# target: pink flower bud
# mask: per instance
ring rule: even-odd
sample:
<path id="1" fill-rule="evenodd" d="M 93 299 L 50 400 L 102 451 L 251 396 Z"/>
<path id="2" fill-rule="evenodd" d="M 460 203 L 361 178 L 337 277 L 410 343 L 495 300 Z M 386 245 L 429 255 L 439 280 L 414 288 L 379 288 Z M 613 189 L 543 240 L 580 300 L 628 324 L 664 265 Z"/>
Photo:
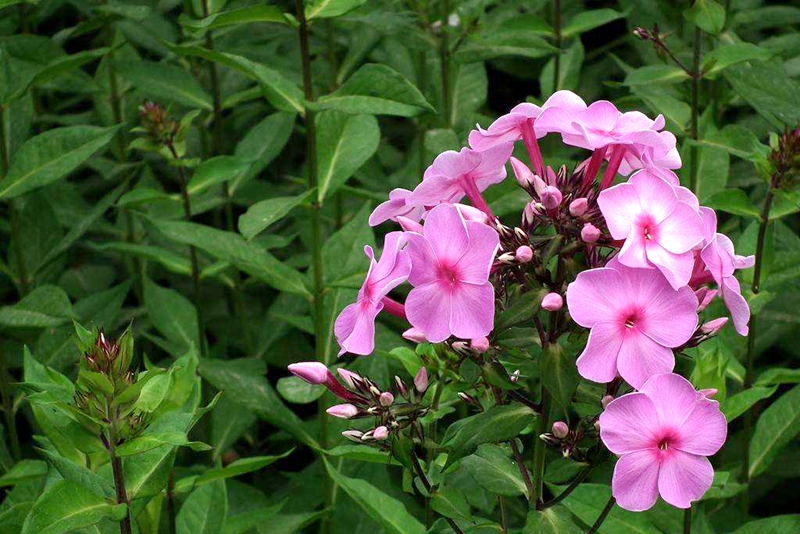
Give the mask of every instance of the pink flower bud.
<path id="1" fill-rule="evenodd" d="M 716 334 L 728 323 L 729 319 L 728 317 L 721 317 L 704 323 L 701 325 L 700 330 L 703 334 L 712 335 Z"/>
<path id="2" fill-rule="evenodd" d="M 550 292 L 544 296 L 542 301 L 541 306 L 544 310 L 551 311 L 557 311 L 563 307 L 563 297 L 559 294 L 554 292 Z"/>
<path id="3" fill-rule="evenodd" d="M 359 409 L 354 405 L 347 403 L 332 406 L 326 410 L 329 415 L 339 418 L 345 419 L 349 419 L 359 414 Z"/>
<path id="4" fill-rule="evenodd" d="M 541 201 L 544 206 L 547 210 L 552 210 L 557 208 L 562 202 L 563 196 L 560 190 L 553 186 L 546 186 L 540 194 Z"/>
<path id="5" fill-rule="evenodd" d="M 383 392 L 379 397 L 379 401 L 382 407 L 388 407 L 393 404 L 394 398 L 393 394 L 389 392 Z"/>
<path id="6" fill-rule="evenodd" d="M 342 436 L 347 438 L 354 442 L 361 443 L 361 438 L 365 435 L 361 432 L 356 430 L 347 430 L 342 432 Z"/>
<path id="7" fill-rule="evenodd" d="M 319 362 L 300 362 L 288 365 L 288 370 L 294 375 L 311 384 L 317 385 L 326 383 L 330 374 L 328 368 L 323 364 Z"/>
<path id="8" fill-rule="evenodd" d="M 699 390 L 699 394 L 700 393 L 707 398 L 711 399 L 718 391 L 717 389 L 713 388 L 709 388 L 705 389 Z"/>
<path id="9" fill-rule="evenodd" d="M 411 232 L 419 233 L 423 233 L 423 228 L 420 223 L 406 217 L 402 216 L 397 216 L 396 219 L 398 223 L 402 228 L 403 230 Z"/>
<path id="10" fill-rule="evenodd" d="M 522 162 L 518 159 L 512 156 L 510 160 L 514 174 L 520 186 L 526 189 L 528 189 L 533 186 L 534 175 L 530 169 Z"/>
<path id="11" fill-rule="evenodd" d="M 485 337 L 480 337 L 482 338 L 471 339 L 471 348 L 475 351 L 479 353 L 484 353 L 488 351 L 490 347 L 489 340 Z"/>
<path id="12" fill-rule="evenodd" d="M 705 287 L 700 287 L 695 293 L 699 303 L 698 312 L 705 310 L 708 306 L 718 294 L 718 290 L 714 289 L 709 289 Z"/>
<path id="13" fill-rule="evenodd" d="M 412 327 L 404 332 L 401 336 L 405 339 L 415 343 L 423 343 L 427 341 L 424 332 L 417 328 Z"/>
<path id="14" fill-rule="evenodd" d="M 509 375 L 509 379 L 514 383 L 518 383 L 521 373 L 519 369 L 518 369 Z"/>
<path id="15" fill-rule="evenodd" d="M 523 218 L 528 225 L 532 224 L 536 217 L 540 215 L 539 211 L 536 207 L 534 202 L 529 202 L 525 207 L 523 213 Z"/>
<path id="16" fill-rule="evenodd" d="M 566 437 L 569 433 L 569 427 L 565 422 L 561 421 L 556 421 L 552 426 L 552 432 L 555 437 L 562 439 Z"/>
<path id="17" fill-rule="evenodd" d="M 463 218 L 467 221 L 473 221 L 483 223 L 487 223 L 489 219 L 485 213 L 479 209 L 472 206 L 458 203 L 454 204 L 457 209 Z"/>
<path id="18" fill-rule="evenodd" d="M 357 384 L 362 382 L 361 376 L 346 369 L 342 368 L 337 368 L 336 370 L 339 375 L 349 387 L 354 389 L 357 388 Z"/>
<path id="19" fill-rule="evenodd" d="M 388 439 L 389 433 L 387 426 L 379 426 L 373 430 L 372 435 L 373 438 L 380 441 Z"/>
<path id="20" fill-rule="evenodd" d="M 601 401 L 601 405 L 604 410 L 608 405 L 608 404 L 614 400 L 614 397 L 611 395 L 606 395 L 602 397 Z"/>
<path id="21" fill-rule="evenodd" d="M 518 262 L 522 263 L 526 263 L 530 261 L 533 257 L 533 251 L 531 247 L 526 245 L 524 245 L 517 248 L 515 252 L 515 257 Z"/>
<path id="22" fill-rule="evenodd" d="M 423 393 L 427 390 L 429 382 L 428 375 L 427 371 L 425 367 L 421 367 L 417 373 L 414 379 L 414 385 L 418 392 Z"/>
<path id="23" fill-rule="evenodd" d="M 574 217 L 580 217 L 585 214 L 588 208 L 588 202 L 587 198 L 580 197 L 574 200 L 570 203 L 569 208 L 569 213 Z"/>
<path id="24" fill-rule="evenodd" d="M 601 231 L 597 227 L 590 223 L 586 223 L 581 231 L 581 238 L 584 242 L 589 243 L 593 243 L 597 242 L 601 235 Z"/>

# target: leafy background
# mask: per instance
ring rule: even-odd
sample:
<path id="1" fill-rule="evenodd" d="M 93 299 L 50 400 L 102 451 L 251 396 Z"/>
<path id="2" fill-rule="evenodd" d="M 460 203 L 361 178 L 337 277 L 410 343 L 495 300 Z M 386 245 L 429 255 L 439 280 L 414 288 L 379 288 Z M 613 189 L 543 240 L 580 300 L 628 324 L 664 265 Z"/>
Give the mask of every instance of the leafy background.
<path id="1" fill-rule="evenodd" d="M 576 90 L 586 101 L 606 98 L 623 108 L 664 114 L 682 149 L 684 184 L 694 182 L 700 201 L 721 211 L 721 226 L 742 253 L 755 253 L 759 226 L 765 227 L 761 292 L 748 294 L 758 318 L 749 353 L 756 364 L 748 373 L 748 342 L 728 330 L 680 363 L 698 387 L 717 387 L 730 423 L 730 440 L 719 456 L 716 484 L 695 512 L 695 532 L 788 533 L 800 530 L 796 507 L 800 420 L 797 327 L 800 317 L 800 249 L 797 189 L 782 188 L 763 218 L 770 136 L 800 122 L 800 7 L 756 0 L 624 1 L 402 1 L 324 0 L 306 3 L 310 51 L 302 55 L 296 4 L 214 0 L 111 2 L 0 0 L 0 187 L 2 256 L 0 280 L 3 418 L 0 445 L 0 532 L 115 532 L 118 528 L 108 465 L 70 443 L 77 436 L 21 383 L 56 387 L 61 375 L 74 376 L 78 358 L 72 321 L 95 325 L 115 336 L 132 322 L 138 360 L 174 367 L 169 401 L 191 414 L 225 391 L 190 434 L 214 448 L 202 453 L 169 442 L 125 461 L 136 526 L 143 533 L 167 532 L 166 485 L 173 485 L 178 532 L 285 533 L 323 529 L 333 532 L 425 532 L 426 507 L 470 526 L 472 532 L 499 532 L 497 495 L 505 496 L 510 525 L 526 532 L 579 532 L 596 519 L 609 493 L 610 463 L 600 466 L 562 505 L 528 517 L 518 474 L 505 468 L 503 448 L 485 445 L 467 457 L 430 501 L 415 496 L 410 475 L 376 450 L 344 446 L 343 423 L 316 417 L 334 399 L 286 375 L 287 364 L 303 360 L 337 361 L 331 321 L 356 292 L 367 266 L 361 247 L 382 241 L 365 219 L 392 187 L 413 188 L 436 153 L 463 145 L 468 131 L 527 99 L 540 103 L 556 88 Z M 387 387 L 395 373 L 409 380 L 411 353 L 400 336 L 404 326 L 389 317 L 378 324 L 376 354 L 347 364 Z M 680 513 L 661 504 L 646 514 L 613 512 L 600 532 L 672 533 L 680 530 Z M 173 153 L 151 145 L 137 128 L 144 100 L 162 103 L 183 127 Z M 488 192 L 493 212 L 514 222 L 525 195 L 509 180 Z M 670 49 L 692 76 L 632 32 L 657 23 Z M 553 457 L 544 478 L 552 494 L 576 473 L 574 464 Z M 545 160 L 575 165 L 578 153 L 546 138 Z M 443 394 L 439 437 L 456 417 L 455 392 Z M 580 384 L 575 399 L 590 399 L 589 385 Z M 324 494 L 332 479 L 339 488 L 333 501 Z M 303 56 L 312 83 L 303 85 Z M 440 518 L 432 530 L 449 530 Z M 744 453 L 750 473 L 741 475 Z"/>

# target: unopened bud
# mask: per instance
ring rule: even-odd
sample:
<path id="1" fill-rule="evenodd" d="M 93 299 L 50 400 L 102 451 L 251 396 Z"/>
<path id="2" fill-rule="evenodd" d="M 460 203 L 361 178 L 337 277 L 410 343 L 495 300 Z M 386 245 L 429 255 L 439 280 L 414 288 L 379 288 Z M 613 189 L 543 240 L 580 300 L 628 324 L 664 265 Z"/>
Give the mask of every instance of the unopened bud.
<path id="1" fill-rule="evenodd" d="M 518 369 L 509 375 L 509 378 L 513 383 L 517 383 L 520 377 L 520 370 Z"/>
<path id="2" fill-rule="evenodd" d="M 395 376 L 395 382 L 397 389 L 401 396 L 406 397 L 408 397 L 408 389 L 404 382 L 403 381 L 399 376 Z"/>
<path id="3" fill-rule="evenodd" d="M 352 430 L 347 430 L 342 432 L 342 436 L 343 436 L 350 440 L 355 442 L 360 443 L 363 435 L 362 431 Z"/>
<path id="4" fill-rule="evenodd" d="M 710 289 L 703 287 L 698 289 L 695 293 L 699 303 L 698 308 L 698 312 L 701 312 L 707 308 L 707 307 L 713 300 L 718 294 L 718 290 L 714 289 Z"/>
<path id="5" fill-rule="evenodd" d="M 451 348 L 456 352 L 463 355 L 469 355 L 470 351 L 467 343 L 463 341 L 457 341 L 452 343 Z"/>
<path id="6" fill-rule="evenodd" d="M 574 199 L 569 205 L 569 212 L 571 216 L 576 217 L 580 217 L 585 214 L 588 208 L 588 202 L 587 198 L 581 198 Z"/>
<path id="7" fill-rule="evenodd" d="M 601 405 L 604 410 L 608 405 L 608 404 L 614 400 L 614 397 L 611 395 L 606 395 L 602 397 L 601 401 Z"/>
<path id="8" fill-rule="evenodd" d="M 507 252 L 508 253 L 504 253 L 497 257 L 497 259 L 500 263 L 507 264 L 514 264 L 515 262 L 515 256 L 513 253 Z"/>
<path id="9" fill-rule="evenodd" d="M 323 364 L 319 362 L 298 362 L 288 366 L 289 371 L 296 376 L 309 383 L 314 385 L 325 384 L 328 380 L 329 372 L 327 367 Z"/>
<path id="10" fill-rule="evenodd" d="M 387 426 L 379 426 L 372 431 L 372 437 L 375 439 L 380 441 L 388 439 L 389 433 Z"/>
<path id="11" fill-rule="evenodd" d="M 376 386 L 372 385 L 369 388 L 369 392 L 375 397 L 379 397 L 381 394 L 381 392 Z"/>
<path id="12" fill-rule="evenodd" d="M 403 338 L 409 341 L 416 343 L 423 343 L 427 341 L 427 340 L 423 331 L 417 328 L 412 327 L 404 332 L 402 335 Z"/>
<path id="13" fill-rule="evenodd" d="M 710 399 L 715 395 L 717 394 L 718 390 L 714 388 L 705 388 L 707 389 L 703 389 L 699 390 L 699 394 L 700 393 L 705 397 L 709 399 Z"/>
<path id="14" fill-rule="evenodd" d="M 569 427 L 565 422 L 561 421 L 556 421 L 552 426 L 552 432 L 554 436 L 560 439 L 566 438 L 569 433 Z"/>
<path id="15" fill-rule="evenodd" d="M 470 343 L 472 349 L 476 352 L 481 354 L 487 352 L 490 347 L 489 339 L 485 337 L 480 338 L 472 339 Z"/>
<path id="16" fill-rule="evenodd" d="M 527 245 L 524 245 L 517 248 L 515 252 L 515 258 L 517 262 L 522 263 L 526 263 L 530 261 L 533 257 L 533 251 L 531 247 Z"/>
<path id="17" fill-rule="evenodd" d="M 458 392 L 457 395 L 461 400 L 469 404 L 472 404 L 476 402 L 472 397 L 467 394 L 463 392 Z"/>
<path id="18" fill-rule="evenodd" d="M 540 214 L 539 210 L 536 207 L 534 202 L 529 202 L 525 207 L 523 212 L 523 216 L 525 223 L 529 225 L 533 223 L 533 222 Z"/>
<path id="19" fill-rule="evenodd" d="M 556 311 L 560 310 L 563 306 L 563 297 L 559 294 L 554 292 L 550 292 L 544 296 L 542 301 L 541 306 L 544 310 L 551 311 Z"/>
<path id="20" fill-rule="evenodd" d="M 325 411 L 331 416 L 343 419 L 349 419 L 358 415 L 359 409 L 355 406 L 349 403 L 345 403 L 332 406 Z"/>
<path id="21" fill-rule="evenodd" d="M 427 390 L 429 382 L 428 375 L 427 371 L 425 367 L 421 367 L 417 373 L 414 379 L 414 385 L 418 392 L 423 393 Z"/>
<path id="22" fill-rule="evenodd" d="M 704 323 L 701 325 L 700 330 L 703 334 L 711 335 L 715 335 L 728 323 L 729 319 L 728 317 L 721 317 Z"/>
<path id="23" fill-rule="evenodd" d="M 357 389 L 359 384 L 360 384 L 364 381 L 361 376 L 357 374 L 343 368 L 337 368 L 336 370 L 339 375 L 342 379 L 350 388 Z"/>
<path id="24" fill-rule="evenodd" d="M 563 195 L 559 189 L 549 185 L 544 188 L 540 194 L 541 204 L 548 210 L 556 209 L 561 203 L 563 199 Z"/>
<path id="25" fill-rule="evenodd" d="M 407 231 L 421 234 L 423 233 L 423 229 L 422 225 L 418 222 L 403 216 L 397 216 L 396 220 L 403 230 Z"/>
<path id="26" fill-rule="evenodd" d="M 591 244 L 597 242 L 601 235 L 601 231 L 597 227 L 590 223 L 586 223 L 581 231 L 581 239 L 585 242 Z"/>
<path id="27" fill-rule="evenodd" d="M 384 407 L 388 407 L 392 405 L 394 401 L 394 397 L 392 393 L 388 392 L 382 392 L 379 398 L 379 403 Z"/>
<path id="28" fill-rule="evenodd" d="M 522 228 L 516 227 L 515 227 L 513 231 L 517 239 L 523 241 L 527 241 L 528 239 L 528 235 Z"/>
<path id="29" fill-rule="evenodd" d="M 650 40 L 651 36 L 648 30 L 642 27 L 636 27 L 633 31 L 633 35 L 639 39 L 642 40 Z"/>
<path id="30" fill-rule="evenodd" d="M 521 187 L 527 190 L 531 188 L 533 185 L 534 176 L 531 170 L 520 160 L 512 156 L 510 159 L 511 165 L 517 181 Z"/>

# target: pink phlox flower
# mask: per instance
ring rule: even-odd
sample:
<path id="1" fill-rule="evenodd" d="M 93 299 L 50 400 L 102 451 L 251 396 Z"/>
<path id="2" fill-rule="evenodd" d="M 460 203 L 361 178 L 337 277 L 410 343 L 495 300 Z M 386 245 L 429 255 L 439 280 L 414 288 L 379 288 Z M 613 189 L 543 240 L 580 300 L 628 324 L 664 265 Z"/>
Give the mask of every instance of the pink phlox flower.
<path id="1" fill-rule="evenodd" d="M 674 290 L 664 277 L 653 270 L 625 267 L 615 257 L 605 267 L 581 272 L 567 288 L 567 303 L 570 316 L 578 325 L 591 329 L 587 344 L 577 361 L 578 371 L 583 377 L 596 382 L 607 383 L 619 375 L 635 388 L 640 388 L 651 375 L 673 371 L 674 363 L 673 348 L 681 346 L 691 338 L 698 324 L 697 299 L 693 291 L 687 286 Z"/>
<path id="2" fill-rule="evenodd" d="M 513 143 L 505 143 L 481 152 L 465 148 L 458 152 L 448 150 L 439 155 L 424 173 L 423 180 L 415 189 L 407 202 L 415 206 L 435 206 L 441 203 L 453 203 L 458 202 L 468 195 L 474 204 L 474 197 L 492 185 L 503 181 L 507 174 L 505 166 L 513 150 Z"/>
<path id="3" fill-rule="evenodd" d="M 689 381 L 679 375 L 670 373 L 652 376 L 637 392 L 624 395 L 609 403 L 599 418 L 601 439 L 609 450 L 619 456 L 612 479 L 612 492 L 619 506 L 629 511 L 642 511 L 651 508 L 655 503 L 659 494 L 668 503 L 679 508 L 689 508 L 692 502 L 699 500 L 712 485 L 714 471 L 707 457 L 716 453 L 726 441 L 727 424 L 718 403 L 695 389 Z"/>
<path id="4" fill-rule="evenodd" d="M 443 341 L 452 335 L 466 340 L 487 336 L 493 328 L 494 312 L 494 289 L 488 280 L 491 266 L 499 247 L 499 237 L 496 231 L 485 224 L 465 219 L 454 205 L 441 204 L 428 212 L 422 233 L 406 233 L 408 244 L 407 250 L 411 258 L 412 268 L 408 279 L 413 287 L 406 300 L 406 314 L 411 325 L 423 332 L 425 339 L 434 343 Z"/>
<path id="5" fill-rule="evenodd" d="M 369 221 L 369 226 L 376 226 L 388 220 L 396 221 L 398 216 L 403 216 L 412 220 L 419 221 L 425 210 L 424 206 L 409 204 L 408 201 L 413 192 L 400 188 L 395 188 L 389 194 L 389 199 L 377 206 L 370 216 Z"/>
<path id="6" fill-rule="evenodd" d="M 534 120 L 545 110 L 552 107 L 559 107 L 569 109 L 586 109 L 586 103 L 577 95 L 570 91 L 561 90 L 553 94 L 541 107 L 531 103 L 522 103 L 516 106 L 507 114 L 497 119 L 486 129 L 481 128 L 480 125 L 476 125 L 476 129 L 469 134 L 469 146 L 475 150 L 485 150 L 506 142 L 514 142 L 522 140 L 523 136 L 522 130 L 530 120 Z M 542 133 L 536 137 L 543 137 L 546 133 Z"/>
<path id="7" fill-rule="evenodd" d="M 628 145 L 613 145 L 606 154 L 606 159 L 612 160 L 616 150 L 624 151 L 622 157 L 618 171 L 622 175 L 628 175 L 632 172 L 639 169 L 648 169 L 666 179 L 673 185 L 677 185 L 677 179 L 670 169 L 680 169 L 682 161 L 676 146 L 676 137 L 670 132 L 661 130 L 658 134 L 664 142 L 663 146 L 654 146 L 635 143 Z M 665 176 L 675 177 L 675 182 Z M 659 126 L 654 120 L 653 126 Z"/>
<path id="8" fill-rule="evenodd" d="M 682 201 L 675 189 L 669 183 L 648 173 L 636 172 L 628 182 L 603 190 L 598 198 L 598 204 L 613 238 L 625 241 L 618 257 L 620 262 L 626 266 L 640 268 L 658 268 L 675 289 L 685 286 L 691 278 L 694 262 L 693 249 L 702 245 L 704 238 L 703 221 L 694 206 Z"/>
<path id="9" fill-rule="evenodd" d="M 340 355 L 346 352 L 362 355 L 368 355 L 374 350 L 375 318 L 384 307 L 383 299 L 393 289 L 407 280 L 412 268 L 410 255 L 404 250 L 405 240 L 403 232 L 392 232 L 386 235 L 383 252 L 379 261 L 375 262 L 373 250 L 370 246 L 365 246 L 365 253 L 370 261 L 368 273 L 355 302 L 344 308 L 337 318 L 334 325 L 334 333 L 341 348 Z"/>
<path id="10" fill-rule="evenodd" d="M 750 311 L 748 303 L 742 294 L 739 282 L 734 275 L 735 270 L 753 267 L 755 260 L 754 256 L 744 256 L 736 255 L 732 241 L 724 234 L 716 233 L 716 216 L 712 209 L 702 208 L 705 225 L 705 232 L 706 244 L 699 255 L 703 265 L 719 288 L 719 293 L 730 313 L 736 332 L 743 336 L 747 336 L 749 331 L 748 323 L 750 316 Z"/>

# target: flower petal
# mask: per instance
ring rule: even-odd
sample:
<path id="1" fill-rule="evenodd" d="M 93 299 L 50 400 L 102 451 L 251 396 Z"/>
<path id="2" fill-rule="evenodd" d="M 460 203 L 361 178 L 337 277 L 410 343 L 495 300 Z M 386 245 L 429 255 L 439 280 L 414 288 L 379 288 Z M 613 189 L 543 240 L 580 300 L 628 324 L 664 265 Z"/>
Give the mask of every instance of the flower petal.
<path id="1" fill-rule="evenodd" d="M 653 402 L 661 424 L 664 428 L 676 431 L 685 423 L 700 400 L 706 398 L 698 392 L 688 380 L 679 374 L 669 373 L 653 376 L 639 387 L 640 391 L 648 396 Z"/>
<path id="2" fill-rule="evenodd" d="M 405 302 L 405 309 L 408 320 L 413 327 L 423 331 L 426 339 L 434 344 L 446 340 L 450 335 L 451 299 L 450 292 L 442 290 L 438 283 L 430 283 L 416 287 L 410 291 Z"/>
<path id="3" fill-rule="evenodd" d="M 575 281 L 569 284 L 567 291 L 567 302 L 569 313 L 573 320 L 581 326 L 589 328 L 602 321 L 609 321 L 615 313 L 621 306 L 618 297 L 624 290 L 623 280 L 619 272 L 613 269 L 601 268 L 580 272 Z"/>
<path id="4" fill-rule="evenodd" d="M 713 481 L 713 468 L 707 457 L 694 455 L 678 450 L 672 449 L 662 460 L 658 476 L 658 489 L 661 496 L 666 502 L 676 507 L 685 509 L 690 507 L 692 502 L 700 499 L 710 487 Z"/>
<path id="5" fill-rule="evenodd" d="M 688 203 L 678 201 L 671 213 L 656 226 L 657 241 L 664 248 L 670 252 L 680 254 L 691 250 L 704 241 L 704 226 L 702 218 Z"/>
<path id="6" fill-rule="evenodd" d="M 657 437 L 653 431 L 658 425 L 658 417 L 652 400 L 646 395 L 642 393 L 630 393 L 617 398 L 607 405 L 599 419 L 601 438 L 603 442 L 610 451 L 618 455 L 651 448 L 657 443 Z"/>
<path id="7" fill-rule="evenodd" d="M 644 331 L 653 340 L 666 347 L 677 347 L 688 341 L 697 328 L 698 320 L 697 310 L 698 304 L 697 298 L 694 293 L 689 287 L 685 286 L 676 291 L 666 283 L 663 283 L 665 289 L 657 294 L 649 303 L 645 311 L 645 318 Z"/>
<path id="8" fill-rule="evenodd" d="M 647 258 L 664 276 L 674 289 L 678 289 L 687 285 L 691 277 L 694 267 L 694 256 L 691 251 L 680 254 L 675 254 L 668 251 L 653 241 L 645 241 Z"/>
<path id="9" fill-rule="evenodd" d="M 631 183 L 623 183 L 601 191 L 597 201 L 612 236 L 616 239 L 625 239 L 629 237 L 634 221 L 643 211 L 636 188 Z"/>
<path id="10" fill-rule="evenodd" d="M 424 235 L 412 232 L 406 232 L 405 236 L 408 242 L 406 250 L 411 260 L 411 269 L 408 280 L 414 287 L 434 282 L 437 280 L 439 265 L 438 259 L 434 250 Z"/>
<path id="11" fill-rule="evenodd" d="M 719 403 L 704 397 L 699 398 L 694 408 L 679 429 L 679 442 L 675 448 L 688 453 L 709 456 L 716 454 L 725 442 L 727 435 L 727 420 L 720 410 Z"/>
<path id="12" fill-rule="evenodd" d="M 469 245 L 465 253 L 458 262 L 457 272 L 461 281 L 476 284 L 482 284 L 487 282 L 494 259 L 499 246 L 499 236 L 495 230 L 482 223 L 467 221 L 466 225 L 469 233 Z"/>
<path id="13" fill-rule="evenodd" d="M 589 380 L 601 383 L 611 382 L 617 375 L 618 355 L 622 341 L 618 326 L 609 322 L 598 322 L 591 329 L 586 347 L 577 360 L 577 367 L 580 375 Z"/>
<path id="14" fill-rule="evenodd" d="M 435 252 L 440 264 L 445 265 L 456 265 L 466 251 L 469 245 L 469 238 L 465 222 L 456 207 L 450 204 L 441 204 L 430 211 L 425 219 L 424 232 L 425 237 Z"/>
<path id="15" fill-rule="evenodd" d="M 486 336 L 492 331 L 494 323 L 494 289 L 490 283 L 486 282 L 480 286 L 467 283 L 459 284 L 450 299 L 451 309 L 449 328 L 452 335 L 464 339 L 473 339 Z"/>
<path id="16" fill-rule="evenodd" d="M 636 389 L 640 389 L 647 380 L 654 375 L 664 373 L 670 373 L 674 367 L 674 355 L 671 349 L 662 346 L 648 337 L 636 327 L 625 333 L 618 355 L 617 368 L 621 377 Z"/>
<path id="17" fill-rule="evenodd" d="M 629 179 L 629 183 L 635 187 L 643 212 L 650 214 L 653 218 L 655 223 L 659 223 L 672 213 L 679 201 L 673 187 L 665 180 L 650 173 L 636 173 Z"/>
<path id="18" fill-rule="evenodd" d="M 623 455 L 616 463 L 612 481 L 612 493 L 617 503 L 621 508 L 631 511 L 643 511 L 649 509 L 655 504 L 658 494 L 659 464 L 653 451 L 644 450 Z"/>
<path id="19" fill-rule="evenodd" d="M 334 325 L 334 333 L 341 348 L 340 355 L 346 352 L 361 355 L 370 355 L 374 349 L 375 328 L 374 324 L 376 316 L 382 308 L 382 304 L 375 306 L 367 301 L 362 301 L 351 304 L 344 308 L 337 318 Z"/>
<path id="20" fill-rule="evenodd" d="M 724 279 L 722 287 L 722 298 L 731 315 L 734 325 L 735 330 L 742 336 L 747 336 L 749 331 L 750 308 L 746 300 L 742 295 L 738 280 L 735 277 L 731 276 Z"/>

